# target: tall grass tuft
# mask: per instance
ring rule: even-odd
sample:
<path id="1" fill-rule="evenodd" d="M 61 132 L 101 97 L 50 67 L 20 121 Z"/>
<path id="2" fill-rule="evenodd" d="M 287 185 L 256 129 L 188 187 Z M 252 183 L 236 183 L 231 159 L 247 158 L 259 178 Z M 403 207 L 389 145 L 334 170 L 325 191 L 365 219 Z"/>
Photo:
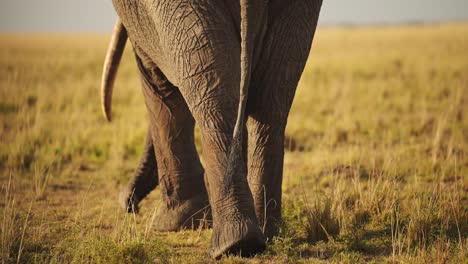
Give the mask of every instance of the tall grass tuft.
<path id="1" fill-rule="evenodd" d="M 18 212 L 17 203 L 13 194 L 11 178 L 11 173 L 8 182 L 6 185 L 2 185 L 3 201 L 4 206 L 2 212 L 2 221 L 0 233 L 1 243 L 1 255 L 2 263 L 6 263 L 10 262 L 13 258 L 13 250 L 15 250 L 20 231 L 18 224 L 18 219 L 19 217 Z"/>

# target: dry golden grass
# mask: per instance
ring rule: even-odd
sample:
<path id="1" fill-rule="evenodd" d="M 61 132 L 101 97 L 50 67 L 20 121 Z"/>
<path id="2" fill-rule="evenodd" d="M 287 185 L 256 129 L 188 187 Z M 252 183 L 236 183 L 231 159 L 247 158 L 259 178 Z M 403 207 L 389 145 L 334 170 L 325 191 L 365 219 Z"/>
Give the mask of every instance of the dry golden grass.
<path id="1" fill-rule="evenodd" d="M 280 236 L 271 243 L 266 253 L 249 260 L 232 257 L 223 259 L 227 263 L 347 262 L 460 263 L 467 259 L 468 231 L 468 24 L 445 24 L 426 26 L 343 28 L 319 28 L 311 56 L 298 89 L 288 124 L 284 184 L 284 224 Z M 150 229 L 160 197 L 157 191 L 143 202 L 141 215 L 125 215 L 116 203 L 119 191 L 125 185 L 138 161 L 147 127 L 146 115 L 136 67 L 130 49 L 126 53 L 116 84 L 114 103 L 114 123 L 108 124 L 102 116 L 99 103 L 99 82 L 108 36 L 94 35 L 1 35 L 0 40 L 0 115 L 1 259 L 3 263 L 17 262 L 186 263 L 205 263 L 208 258 L 205 253 L 209 245 L 210 229 L 166 234 Z"/>

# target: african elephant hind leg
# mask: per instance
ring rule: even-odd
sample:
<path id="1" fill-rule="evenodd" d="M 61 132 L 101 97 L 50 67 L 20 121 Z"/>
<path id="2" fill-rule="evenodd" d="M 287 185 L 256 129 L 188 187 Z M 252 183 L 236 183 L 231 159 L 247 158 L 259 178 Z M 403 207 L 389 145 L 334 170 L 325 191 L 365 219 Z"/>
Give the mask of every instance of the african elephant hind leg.
<path id="1" fill-rule="evenodd" d="M 265 240 L 257 220 L 253 206 L 253 200 L 247 182 L 244 161 L 241 160 L 233 161 L 243 163 L 235 173 L 232 179 L 227 178 L 226 170 L 229 165 L 228 150 L 232 142 L 232 127 L 227 133 L 219 131 L 219 127 L 229 128 L 230 125 L 222 124 L 216 124 L 216 129 L 204 127 L 200 129 L 203 134 L 203 143 L 205 167 L 207 171 L 207 176 L 213 219 L 213 230 L 211 248 L 210 253 L 212 257 L 219 258 L 225 254 L 233 254 L 245 256 L 252 256 L 264 250 L 265 248 Z M 221 111 L 214 114 L 220 118 L 217 120 L 233 120 L 227 116 L 235 117 L 235 111 L 233 115 L 227 113 L 231 111 Z M 211 108 L 210 111 L 216 111 Z"/>
<path id="2" fill-rule="evenodd" d="M 204 166 L 206 171 L 206 178 L 213 218 L 213 225 L 212 244 L 210 253 L 213 258 L 220 258 L 223 254 L 252 255 L 257 254 L 265 249 L 265 243 L 263 235 L 259 227 L 255 213 L 252 196 L 247 182 L 245 157 L 240 155 L 233 159 L 229 156 L 233 142 L 233 134 L 235 122 L 237 115 L 238 97 L 238 76 L 228 63 L 225 68 L 219 67 L 213 70 L 205 72 L 188 80 L 184 97 L 189 98 L 188 103 L 199 126 L 202 137 Z M 190 87 L 191 83 L 199 85 L 200 89 L 207 90 L 203 97 L 198 96 L 196 87 Z M 228 59 L 235 62 L 236 56 L 229 54 L 233 57 Z M 228 173 L 229 168 L 234 168 L 233 174 Z"/>
<path id="3" fill-rule="evenodd" d="M 125 210 L 129 213 L 135 212 L 136 214 L 139 210 L 139 204 L 151 191 L 155 189 L 158 183 L 158 179 L 156 159 L 154 149 L 153 143 L 150 130 L 148 130 L 145 142 L 143 153 L 138 166 L 135 171 L 134 176 L 127 186 L 125 190 L 121 194 L 121 204 Z"/>
<path id="4" fill-rule="evenodd" d="M 273 0 L 269 15 L 270 24 L 263 43 L 263 50 L 252 79 L 252 87 L 248 100 L 248 112 L 249 116 L 247 124 L 249 133 L 248 140 L 248 181 L 254 200 L 257 217 L 267 238 L 271 238 L 278 233 L 281 220 L 283 163 L 284 159 L 284 135 L 288 114 L 294 97 L 295 91 L 309 54 L 322 0 L 307 0 L 289 1 Z"/>
<path id="5" fill-rule="evenodd" d="M 205 214 L 209 207 L 208 198 L 203 178 L 204 174 L 194 143 L 194 120 L 178 88 L 173 86 L 159 69 L 154 64 L 144 65 L 139 60 L 139 65 L 143 80 L 143 90 L 149 117 L 151 134 L 156 156 L 159 181 L 162 197 L 162 203 L 159 208 L 154 224 L 155 229 L 159 231 L 175 231 L 185 228 L 197 228 L 206 218 Z"/>

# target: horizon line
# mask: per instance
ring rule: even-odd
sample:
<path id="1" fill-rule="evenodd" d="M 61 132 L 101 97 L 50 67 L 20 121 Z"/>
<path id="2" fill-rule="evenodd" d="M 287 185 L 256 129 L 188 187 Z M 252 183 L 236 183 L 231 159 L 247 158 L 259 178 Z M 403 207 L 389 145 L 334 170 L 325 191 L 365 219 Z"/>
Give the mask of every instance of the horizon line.
<path id="1" fill-rule="evenodd" d="M 402 21 L 374 22 L 323 22 L 318 24 L 318 28 L 323 27 L 352 28 L 379 27 L 387 27 L 410 26 L 429 26 L 433 25 L 456 24 L 461 24 L 468 23 L 468 18 L 464 18 L 460 19 L 443 20 L 435 21 L 413 20 Z M 108 34 L 112 33 L 112 29 L 106 30 L 82 30 L 80 29 L 64 30 L 8 30 L 0 29 L 0 34 Z"/>

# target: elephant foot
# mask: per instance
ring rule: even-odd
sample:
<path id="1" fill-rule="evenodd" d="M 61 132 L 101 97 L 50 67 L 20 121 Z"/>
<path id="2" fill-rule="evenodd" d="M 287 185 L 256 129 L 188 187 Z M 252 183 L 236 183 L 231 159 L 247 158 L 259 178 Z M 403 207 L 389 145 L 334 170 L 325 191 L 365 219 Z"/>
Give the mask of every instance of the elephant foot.
<path id="1" fill-rule="evenodd" d="M 236 217 L 230 218 L 223 218 L 216 228 L 214 229 L 212 237 L 212 246 L 210 250 L 210 254 L 214 259 L 219 259 L 224 255 L 237 255 L 243 257 L 251 257 L 265 250 L 266 246 L 264 237 L 261 230 L 256 222 L 253 222 L 249 220 L 242 220 Z"/>
<path id="2" fill-rule="evenodd" d="M 200 227 L 208 227 L 207 223 L 211 222 L 211 216 L 209 213 L 209 205 L 207 197 L 204 195 L 199 195 L 188 200 L 179 202 L 175 205 L 162 205 L 159 210 L 155 218 L 154 226 L 155 230 L 164 232 L 173 231 L 178 231 L 184 229 L 196 229 Z"/>
<path id="3" fill-rule="evenodd" d="M 128 213 L 138 213 L 139 211 L 139 201 L 133 191 L 131 191 L 127 188 L 121 192 L 119 196 L 119 203 L 124 210 Z"/>

